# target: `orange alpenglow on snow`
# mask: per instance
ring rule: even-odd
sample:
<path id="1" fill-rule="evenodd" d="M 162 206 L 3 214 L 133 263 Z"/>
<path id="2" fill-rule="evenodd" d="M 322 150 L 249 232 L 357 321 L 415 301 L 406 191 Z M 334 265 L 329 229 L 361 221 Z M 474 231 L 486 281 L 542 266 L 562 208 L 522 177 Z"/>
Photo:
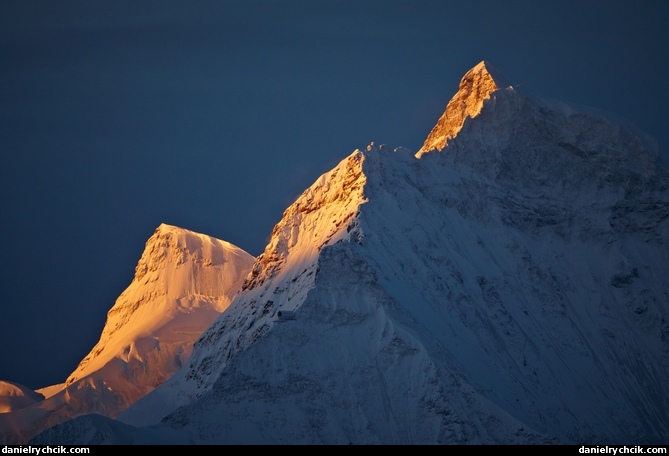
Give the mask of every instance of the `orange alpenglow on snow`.
<path id="1" fill-rule="evenodd" d="M 422 147 L 416 154 L 418 158 L 424 153 L 435 150 L 441 151 L 445 147 L 448 140 L 454 138 L 461 129 L 467 117 L 474 118 L 481 112 L 485 100 L 490 98 L 490 94 L 502 88 L 507 87 L 497 70 L 484 60 L 479 63 L 465 74 L 461 80 L 458 91 L 450 100 L 443 114 L 426 139 Z"/>

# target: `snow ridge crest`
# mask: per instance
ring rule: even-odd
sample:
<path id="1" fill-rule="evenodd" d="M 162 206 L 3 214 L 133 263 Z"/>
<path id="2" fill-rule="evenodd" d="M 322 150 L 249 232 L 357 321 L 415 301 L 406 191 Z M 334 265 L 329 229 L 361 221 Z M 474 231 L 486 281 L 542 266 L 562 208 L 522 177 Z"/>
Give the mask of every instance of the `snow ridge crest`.
<path id="1" fill-rule="evenodd" d="M 289 261 L 293 268 L 313 263 L 322 247 L 335 242 L 348 233 L 345 229 L 354 217 L 358 207 L 364 200 L 363 190 L 366 178 L 361 167 L 365 157 L 362 151 L 356 150 L 329 172 L 324 174 L 297 199 L 284 213 L 282 219 L 274 228 L 265 251 L 258 257 L 243 285 L 242 290 L 258 287 L 279 273 Z"/>

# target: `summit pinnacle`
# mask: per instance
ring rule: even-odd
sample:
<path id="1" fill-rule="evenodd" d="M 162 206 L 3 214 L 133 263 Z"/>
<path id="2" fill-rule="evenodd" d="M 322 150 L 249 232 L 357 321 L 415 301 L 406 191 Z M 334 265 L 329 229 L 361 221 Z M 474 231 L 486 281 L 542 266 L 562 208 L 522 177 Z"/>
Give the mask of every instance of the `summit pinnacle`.
<path id="1" fill-rule="evenodd" d="M 426 139 L 423 145 L 416 155 L 418 157 L 427 152 L 434 150 L 440 151 L 445 147 L 448 140 L 454 138 L 462 127 L 467 117 L 474 118 L 481 112 L 485 100 L 490 98 L 490 94 L 506 86 L 497 70 L 484 60 L 479 63 L 467 72 L 461 79 L 458 92 L 451 98 L 444 112 Z"/>

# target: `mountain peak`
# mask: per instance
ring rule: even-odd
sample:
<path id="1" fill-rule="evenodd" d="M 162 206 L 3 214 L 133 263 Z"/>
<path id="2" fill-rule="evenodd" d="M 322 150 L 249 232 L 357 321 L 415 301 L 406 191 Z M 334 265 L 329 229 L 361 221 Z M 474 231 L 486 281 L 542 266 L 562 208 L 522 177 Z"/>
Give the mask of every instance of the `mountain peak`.
<path id="1" fill-rule="evenodd" d="M 463 81 L 470 79 L 474 80 L 478 78 L 491 79 L 498 89 L 508 86 L 502 73 L 487 60 L 482 60 L 465 74 L 462 79 Z M 461 88 L 462 86 L 462 80 L 461 82 Z"/>
<path id="2" fill-rule="evenodd" d="M 489 98 L 492 93 L 507 86 L 500 72 L 484 59 L 468 71 L 461 79 L 458 91 L 448 103 L 444 112 L 415 156 L 419 157 L 424 153 L 434 150 L 441 150 L 445 147 L 448 140 L 455 137 L 462 127 L 467 117 L 474 118 L 481 112 L 485 100 Z"/>
<path id="3" fill-rule="evenodd" d="M 129 371 L 131 363 L 144 364 L 150 351 L 162 352 L 163 359 L 158 360 L 166 364 L 173 363 L 174 359 L 187 359 L 194 339 L 211 324 L 215 318 L 227 308 L 253 263 L 255 258 L 240 248 L 219 239 L 175 226 L 162 223 L 147 241 L 144 251 L 135 269 L 135 277 L 110 310 L 99 342 L 84 359 L 66 381 L 67 386 L 92 374 L 105 377 L 121 359 L 125 370 Z M 167 371 L 173 365 L 161 370 L 157 361 L 152 367 L 155 374 Z M 135 372 L 133 379 L 135 386 L 140 385 L 142 379 Z M 167 353 L 179 352 L 174 358 L 166 357 Z"/>
<path id="4" fill-rule="evenodd" d="M 183 229 L 175 226 L 164 223 L 161 223 L 155 230 L 155 232 L 164 232 L 179 231 L 183 231 Z"/>
<path id="5" fill-rule="evenodd" d="M 27 443 L 34 444 L 306 444 L 570 444 L 586 441 L 657 444 L 669 442 L 669 331 L 667 260 L 669 256 L 669 173 L 632 132 L 602 118 L 551 107 L 513 92 L 485 60 L 467 72 L 423 151 L 448 147 L 448 152 L 421 160 L 374 145 L 355 151 L 306 189 L 286 210 L 232 301 L 193 345 L 186 365 L 111 421 L 101 414 L 83 416 L 50 428 Z M 142 330 L 138 337 L 120 337 L 125 327 L 134 330 L 156 319 L 143 317 L 150 306 L 158 309 L 151 315 L 166 315 L 197 299 L 199 308 L 214 298 L 220 287 L 190 245 L 199 245 L 194 237 L 160 233 L 147 244 L 147 260 L 141 263 L 136 284 L 109 315 L 108 326 L 114 330 L 115 358 L 101 391 L 124 392 L 113 380 L 155 379 L 156 363 L 148 353 L 161 357 L 170 338 L 188 328 L 184 324 L 169 333 Z M 91 364 L 102 358 L 112 345 L 108 342 L 93 350 Z M 183 238 L 194 244 L 174 245 Z"/>

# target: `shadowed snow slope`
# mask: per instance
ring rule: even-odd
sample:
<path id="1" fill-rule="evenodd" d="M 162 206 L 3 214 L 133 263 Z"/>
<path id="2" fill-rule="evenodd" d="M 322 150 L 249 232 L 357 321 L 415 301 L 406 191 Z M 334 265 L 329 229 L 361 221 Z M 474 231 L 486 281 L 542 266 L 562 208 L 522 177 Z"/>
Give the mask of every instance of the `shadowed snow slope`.
<path id="1" fill-rule="evenodd" d="M 43 395 L 38 393 L 23 385 L 10 382 L 0 381 L 0 413 L 5 413 L 24 408 L 44 399 Z"/>
<path id="2" fill-rule="evenodd" d="M 500 85 L 484 61 L 468 73 L 446 111 L 457 103 L 458 120 L 442 131 L 440 119 L 431 136 L 446 139 L 428 143 L 418 154 L 371 145 L 364 151 L 357 150 L 308 188 L 286 211 L 233 303 L 195 343 L 191 358 L 181 370 L 117 417 L 120 423 L 101 417 L 82 417 L 53 428 L 34 439 L 32 443 L 151 443 L 456 444 L 605 443 L 632 444 L 669 443 L 669 246 L 669 174 L 646 143 L 625 126 L 579 111 L 556 109 Z"/>
<path id="3" fill-rule="evenodd" d="M 128 406 L 163 382 L 179 369 L 190 356 L 193 343 L 202 333 L 228 306 L 240 287 L 254 260 L 252 256 L 229 243 L 187 230 L 162 224 L 147 242 L 145 250 L 136 268 L 133 281 L 117 300 L 109 312 L 100 340 L 69 377 L 65 383 L 57 387 L 43 389 L 49 393 L 45 400 L 9 414 L 0 415 L 0 435 L 5 443 L 23 443 L 37 432 L 77 415 L 93 413 L 114 417 Z"/>

